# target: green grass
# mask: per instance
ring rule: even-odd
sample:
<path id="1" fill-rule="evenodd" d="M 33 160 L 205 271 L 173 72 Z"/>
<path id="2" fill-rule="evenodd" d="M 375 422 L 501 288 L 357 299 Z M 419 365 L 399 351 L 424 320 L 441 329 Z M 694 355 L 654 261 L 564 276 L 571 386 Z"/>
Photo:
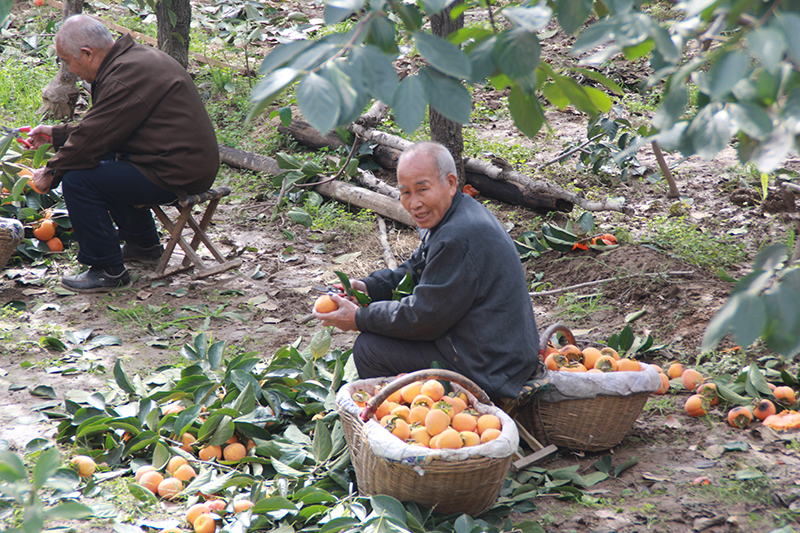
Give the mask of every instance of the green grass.
<path id="1" fill-rule="evenodd" d="M 733 240 L 727 240 L 723 237 L 715 236 L 710 232 L 703 232 L 699 226 L 693 223 L 684 216 L 674 218 L 668 217 L 659 217 L 648 222 L 647 229 L 647 238 L 642 242 L 654 244 L 660 248 L 670 251 L 685 261 L 697 267 L 714 271 L 720 268 L 727 268 L 746 259 L 744 245 Z"/>
<path id="2" fill-rule="evenodd" d="M 54 61 L 42 61 L 37 58 L 20 56 L 4 58 L 0 67 L 0 124 L 11 127 L 17 127 L 25 125 L 36 125 L 41 121 L 36 112 L 42 104 L 41 90 L 49 83 L 58 70 Z"/>

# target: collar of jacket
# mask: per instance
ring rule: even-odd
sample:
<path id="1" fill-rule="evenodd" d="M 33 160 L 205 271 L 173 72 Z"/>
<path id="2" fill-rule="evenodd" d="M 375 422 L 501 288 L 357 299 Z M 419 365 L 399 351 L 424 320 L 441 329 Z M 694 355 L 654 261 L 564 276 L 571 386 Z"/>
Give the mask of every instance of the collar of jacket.
<path id="1" fill-rule="evenodd" d="M 130 34 L 125 34 L 116 41 L 109 50 L 98 70 L 94 83 L 91 84 L 92 88 L 92 98 L 94 102 L 95 91 L 95 87 L 101 83 L 106 75 L 109 65 L 112 64 L 115 59 L 135 45 L 135 42 Z"/>
<path id="2" fill-rule="evenodd" d="M 428 229 L 418 228 L 418 233 L 423 243 L 427 242 L 427 239 L 452 218 L 453 214 L 457 208 L 457 207 L 463 200 L 464 193 L 457 191 L 448 210 L 440 222 L 434 228 Z"/>

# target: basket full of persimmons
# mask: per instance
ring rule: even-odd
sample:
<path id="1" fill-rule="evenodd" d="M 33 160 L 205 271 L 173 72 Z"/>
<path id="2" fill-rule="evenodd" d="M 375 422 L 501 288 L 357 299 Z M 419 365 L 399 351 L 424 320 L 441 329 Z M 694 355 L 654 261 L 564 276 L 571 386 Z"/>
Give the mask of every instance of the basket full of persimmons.
<path id="1" fill-rule="evenodd" d="M 364 495 L 385 494 L 402 501 L 412 501 L 445 513 L 468 513 L 474 516 L 484 512 L 495 502 L 518 444 L 518 433 L 514 421 L 499 408 L 493 405 L 487 395 L 469 379 L 455 372 L 431 368 L 392 378 L 378 378 L 361 380 L 345 385 L 338 391 L 336 400 L 356 474 L 359 492 Z"/>
<path id="2" fill-rule="evenodd" d="M 599 451 L 615 447 L 628 433 L 641 412 L 649 396 L 669 383 L 658 371 L 657 366 L 622 357 L 613 348 L 577 347 L 572 333 L 562 325 L 556 324 L 544 332 L 541 338 L 540 354 L 542 370 L 533 381 L 537 386 L 533 394 L 520 396 L 511 412 L 519 423 L 540 441 L 562 447 L 585 451 Z M 560 348 L 547 342 L 555 332 L 562 332 L 567 343 Z"/>

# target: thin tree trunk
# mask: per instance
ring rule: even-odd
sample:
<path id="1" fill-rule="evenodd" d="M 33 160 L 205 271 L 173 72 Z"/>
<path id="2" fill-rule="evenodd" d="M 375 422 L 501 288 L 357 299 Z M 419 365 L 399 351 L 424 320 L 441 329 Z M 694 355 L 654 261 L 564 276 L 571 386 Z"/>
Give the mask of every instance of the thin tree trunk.
<path id="1" fill-rule="evenodd" d="M 189 0 L 160 0 L 156 6 L 158 48 L 176 59 L 184 68 L 188 67 L 191 14 L 191 5 Z"/>
<path id="2" fill-rule="evenodd" d="M 451 153 L 456 164 L 459 191 L 464 186 L 466 177 L 463 159 L 463 148 L 464 144 L 461 124 L 447 119 L 430 106 L 429 113 L 431 136 L 431 140 L 443 144 Z M 463 14 L 451 19 L 451 11 L 453 7 L 462 4 L 464 0 L 457 0 L 440 13 L 431 17 L 432 34 L 443 38 L 464 27 L 464 18 Z"/>
<path id="3" fill-rule="evenodd" d="M 57 120 L 65 119 L 71 119 L 81 91 L 76 84 L 78 78 L 69 71 L 65 63 L 61 63 L 59 71 L 42 91 L 43 104 L 36 113 L 44 117 L 51 117 Z M 63 21 L 73 15 L 83 13 L 83 0 L 67 0 L 61 3 Z"/>

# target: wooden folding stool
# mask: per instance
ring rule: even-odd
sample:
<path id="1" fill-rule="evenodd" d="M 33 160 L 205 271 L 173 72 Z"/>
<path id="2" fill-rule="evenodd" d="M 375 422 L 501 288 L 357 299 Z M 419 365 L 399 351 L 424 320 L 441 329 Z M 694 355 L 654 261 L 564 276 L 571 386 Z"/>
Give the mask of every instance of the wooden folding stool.
<path id="1" fill-rule="evenodd" d="M 190 196 L 176 204 L 170 204 L 178 210 L 178 217 L 173 223 L 163 210 L 161 205 L 151 205 L 145 206 L 151 209 L 170 234 L 170 238 L 165 248 L 155 272 L 154 279 L 159 279 L 195 268 L 196 272 L 192 275 L 193 279 L 204 278 L 240 266 L 242 262 L 241 257 L 227 261 L 208 237 L 205 231 L 209 225 L 221 198 L 229 195 L 231 191 L 228 187 L 222 187 Z M 219 264 L 207 266 L 196 252 L 201 241 Z M 185 257 L 180 265 L 167 270 L 168 264 L 177 244 L 185 252 Z M 199 224 L 192 215 L 192 210 L 195 205 L 199 205 L 208 202 Z M 195 232 L 190 244 L 188 244 L 181 234 L 187 226 Z"/>

